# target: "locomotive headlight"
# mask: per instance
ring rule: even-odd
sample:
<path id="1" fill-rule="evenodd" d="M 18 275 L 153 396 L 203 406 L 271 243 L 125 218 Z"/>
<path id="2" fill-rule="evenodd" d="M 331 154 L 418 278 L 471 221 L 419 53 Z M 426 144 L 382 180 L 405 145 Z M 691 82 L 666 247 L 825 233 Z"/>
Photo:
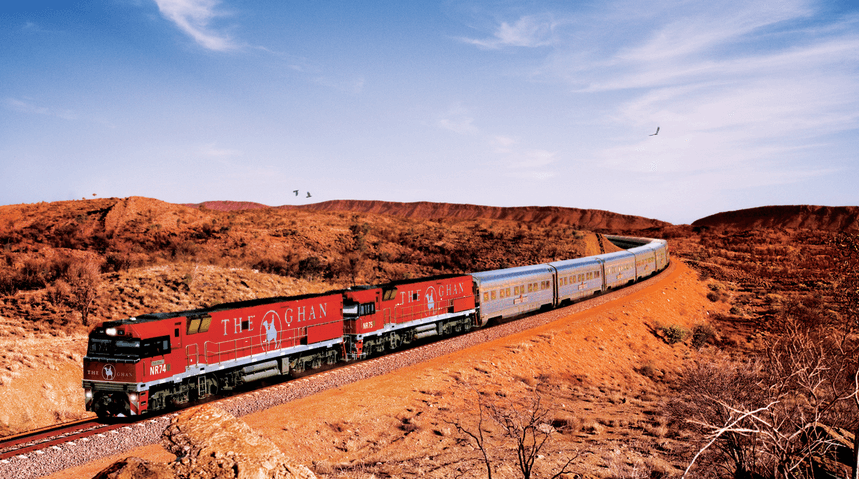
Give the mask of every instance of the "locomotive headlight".
<path id="1" fill-rule="evenodd" d="M 105 334 L 109 336 L 113 336 L 117 335 L 117 329 L 112 327 L 111 328 L 107 328 L 105 331 Z"/>
<path id="2" fill-rule="evenodd" d="M 128 396 L 129 400 L 132 402 L 136 403 L 138 399 L 138 395 L 135 393 L 130 393 Z"/>
<path id="3" fill-rule="evenodd" d="M 91 389 L 85 389 L 85 399 L 89 400 L 93 398 L 93 394 Z"/>

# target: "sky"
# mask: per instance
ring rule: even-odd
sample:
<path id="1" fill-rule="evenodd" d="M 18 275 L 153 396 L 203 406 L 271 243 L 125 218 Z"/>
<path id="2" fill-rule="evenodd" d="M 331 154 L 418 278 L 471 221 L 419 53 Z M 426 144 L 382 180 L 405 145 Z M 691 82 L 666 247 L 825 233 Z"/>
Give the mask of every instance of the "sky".
<path id="1" fill-rule="evenodd" d="M 0 205 L 108 197 L 144 196 L 179 204 L 216 200 L 249 201 L 275 206 L 305 204 L 338 199 L 463 203 L 496 206 L 554 206 L 600 209 L 684 224 L 721 211 L 780 204 L 859 205 L 859 3 L 854 1 L 758 0 L 722 1 L 562 1 L 122 0 L 78 1 L 4 0 L 0 12 Z"/>

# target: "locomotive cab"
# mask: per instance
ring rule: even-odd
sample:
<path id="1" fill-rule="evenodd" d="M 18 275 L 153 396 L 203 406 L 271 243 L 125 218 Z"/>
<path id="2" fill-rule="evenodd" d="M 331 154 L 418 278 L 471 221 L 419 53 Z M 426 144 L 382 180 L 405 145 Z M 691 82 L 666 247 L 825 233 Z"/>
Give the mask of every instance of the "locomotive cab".
<path id="1" fill-rule="evenodd" d="M 148 390 L 143 388 L 144 367 L 166 371 L 170 369 L 165 357 L 171 350 L 169 335 L 147 338 L 140 338 L 129 325 L 119 322 L 108 322 L 92 331 L 89 336 L 87 352 L 84 362 L 84 377 L 83 384 L 86 410 L 95 412 L 99 417 L 127 416 L 141 414 L 148 408 Z"/>

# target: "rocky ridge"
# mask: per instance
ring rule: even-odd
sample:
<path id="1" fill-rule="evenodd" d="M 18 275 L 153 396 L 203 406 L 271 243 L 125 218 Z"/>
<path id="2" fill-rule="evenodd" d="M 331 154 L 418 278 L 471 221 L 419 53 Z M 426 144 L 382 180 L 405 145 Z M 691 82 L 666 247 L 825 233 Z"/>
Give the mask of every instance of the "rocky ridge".
<path id="1" fill-rule="evenodd" d="M 163 447 L 177 456 L 177 460 L 169 463 L 156 462 L 134 457 L 130 457 L 111 465 L 96 475 L 95 479 L 267 479 L 316 479 L 315 475 L 306 467 L 291 460 L 272 442 L 256 433 L 246 424 L 229 413 L 212 405 L 203 405 L 183 412 L 175 417 L 168 428 L 163 432 L 161 440 Z"/>
<path id="2" fill-rule="evenodd" d="M 785 229 L 798 230 L 802 229 L 835 232 L 859 232 L 859 206 L 842 206 L 838 207 L 809 205 L 785 205 L 781 206 L 768 206 L 717 213 L 692 222 L 692 227 L 707 228 L 726 231 L 746 231 L 766 229 Z"/>

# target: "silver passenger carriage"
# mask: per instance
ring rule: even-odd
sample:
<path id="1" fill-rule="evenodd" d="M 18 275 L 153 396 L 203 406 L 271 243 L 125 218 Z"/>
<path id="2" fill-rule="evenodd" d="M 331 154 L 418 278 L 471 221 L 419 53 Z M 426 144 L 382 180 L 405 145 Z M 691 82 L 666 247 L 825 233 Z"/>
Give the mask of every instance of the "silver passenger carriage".
<path id="1" fill-rule="evenodd" d="M 606 253 L 592 257 L 603 262 L 604 270 L 604 285 L 606 290 L 621 287 L 635 280 L 635 255 L 626 251 L 618 251 L 620 252 Z"/>
<path id="2" fill-rule="evenodd" d="M 483 326 L 491 319 L 512 317 L 540 309 L 545 306 L 552 307 L 554 303 L 555 269 L 547 264 L 527 266 L 496 270 L 484 272 L 472 273 L 475 289 L 476 297 L 479 304 L 479 325 Z"/>
<path id="3" fill-rule="evenodd" d="M 653 274 L 657 271 L 656 250 L 657 245 L 653 243 L 650 243 L 629 249 L 628 251 L 634 254 L 636 259 L 636 280 L 644 278 Z"/>
<path id="4" fill-rule="evenodd" d="M 600 259 L 592 257 L 586 257 L 549 263 L 556 271 L 557 293 L 557 304 L 575 301 L 603 291 L 603 263 Z"/>
<path id="5" fill-rule="evenodd" d="M 635 279 L 636 281 L 649 276 L 665 268 L 668 264 L 668 260 L 667 241 L 660 239 L 656 239 L 640 237 L 628 237 L 609 235 L 604 236 L 614 244 L 622 248 L 635 255 Z"/>
<path id="6" fill-rule="evenodd" d="M 668 244 L 666 240 L 660 239 L 651 240 L 654 245 L 656 258 L 656 265 L 657 271 L 663 270 L 669 263 L 668 248 Z"/>

